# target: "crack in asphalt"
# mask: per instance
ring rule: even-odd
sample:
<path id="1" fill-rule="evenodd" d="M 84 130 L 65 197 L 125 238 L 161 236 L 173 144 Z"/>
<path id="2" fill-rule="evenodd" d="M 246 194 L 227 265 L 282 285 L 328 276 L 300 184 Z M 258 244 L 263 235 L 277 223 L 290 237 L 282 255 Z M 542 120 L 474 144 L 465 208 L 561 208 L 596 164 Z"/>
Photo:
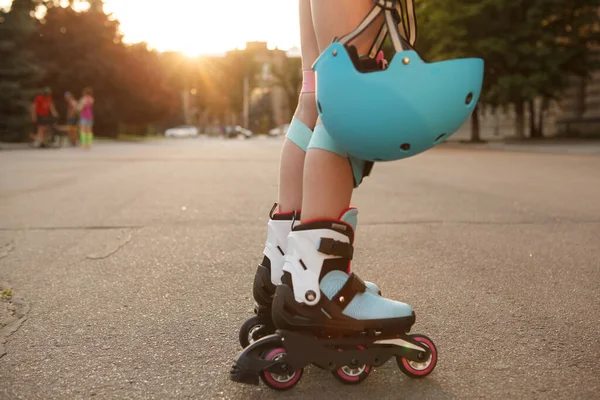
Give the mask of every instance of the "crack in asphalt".
<path id="1" fill-rule="evenodd" d="M 0 247 L 0 259 L 7 257 L 15 248 L 15 246 L 14 241 L 11 241 Z"/>
<path id="2" fill-rule="evenodd" d="M 173 223 L 165 224 L 133 225 L 113 225 L 103 226 L 99 225 L 85 226 L 47 226 L 11 227 L 0 227 L 0 232 L 37 231 L 53 231 L 102 230 L 133 230 L 157 227 L 166 227 L 198 225 L 206 226 L 208 224 L 214 224 L 222 226 L 228 226 L 233 225 L 237 226 L 250 224 L 255 221 L 237 221 L 214 219 L 216 220 L 204 220 L 182 221 Z M 432 224 L 439 225 L 506 225 L 506 226 L 562 224 L 584 224 L 589 225 L 600 224 L 600 219 L 575 219 L 555 218 L 557 219 L 539 220 L 505 221 L 467 220 L 417 220 L 395 221 L 383 221 L 363 222 L 359 224 L 362 226 L 406 225 L 428 225 Z M 0 258 L 7 255 L 3 253 L 7 245 L 0 249 Z"/>
<path id="3" fill-rule="evenodd" d="M 131 241 L 133 237 L 133 232 L 130 230 L 121 232 L 118 238 L 118 242 L 115 247 L 115 245 L 108 245 L 106 248 L 95 253 L 87 254 L 85 258 L 93 260 L 105 259 L 116 253 L 118 251 Z"/>
<path id="4" fill-rule="evenodd" d="M 7 354 L 6 345 L 9 337 L 16 332 L 27 319 L 27 316 L 31 308 L 29 304 L 20 298 L 17 298 L 13 295 L 8 302 L 14 306 L 14 314 L 5 321 L 0 321 L 1 322 L 0 326 L 5 325 L 0 330 L 0 358 Z M 0 284 L 0 288 L 7 288 L 11 286 L 4 284 Z M 5 301 L 7 300 L 0 300 L 0 303 Z"/>

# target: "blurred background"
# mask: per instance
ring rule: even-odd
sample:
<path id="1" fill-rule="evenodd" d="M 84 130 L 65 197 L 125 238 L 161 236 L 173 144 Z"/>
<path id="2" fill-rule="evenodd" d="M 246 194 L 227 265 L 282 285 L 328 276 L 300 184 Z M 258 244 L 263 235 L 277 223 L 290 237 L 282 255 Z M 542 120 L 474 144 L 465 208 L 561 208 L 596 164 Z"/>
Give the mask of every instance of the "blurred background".
<path id="1" fill-rule="evenodd" d="M 283 135 L 295 108 L 302 81 L 296 1 L 261 0 L 217 2 L 213 1 L 73 0 L 0 0 L 0 142 L 26 141 L 31 129 L 30 105 L 44 87 L 50 87 L 59 113 L 64 120 L 67 106 L 62 95 L 68 90 L 79 97 L 84 87 L 92 86 L 95 97 L 95 135 L 108 137 L 168 135 L 172 136 L 229 135 L 248 137 L 262 134 Z M 481 102 L 473 116 L 453 138 L 474 141 L 511 138 L 574 137 L 600 137 L 600 8 L 598 0 L 455 0 L 417 0 L 418 35 L 416 48 L 427 62 L 459 57 L 482 57 L 486 63 L 486 76 Z M 387 42 L 384 49 L 389 59 L 393 51 Z"/>

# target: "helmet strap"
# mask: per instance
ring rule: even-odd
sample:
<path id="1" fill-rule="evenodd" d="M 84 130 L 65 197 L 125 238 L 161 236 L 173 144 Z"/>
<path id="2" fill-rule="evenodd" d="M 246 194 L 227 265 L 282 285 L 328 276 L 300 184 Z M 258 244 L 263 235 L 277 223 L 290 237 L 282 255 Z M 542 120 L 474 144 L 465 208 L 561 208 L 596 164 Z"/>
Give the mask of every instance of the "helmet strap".
<path id="1" fill-rule="evenodd" d="M 379 52 L 386 38 L 389 34 L 395 51 L 400 52 L 413 47 L 416 41 L 417 30 L 416 23 L 416 15 L 414 5 L 414 0 L 404 0 L 405 5 L 404 10 L 402 4 L 402 0 L 377 0 L 369 13 L 353 31 L 342 37 L 339 41 L 341 44 L 346 45 L 362 33 L 383 13 L 385 18 L 385 21 L 380 28 L 375 40 L 372 45 L 369 54 L 369 58 L 375 58 Z"/>

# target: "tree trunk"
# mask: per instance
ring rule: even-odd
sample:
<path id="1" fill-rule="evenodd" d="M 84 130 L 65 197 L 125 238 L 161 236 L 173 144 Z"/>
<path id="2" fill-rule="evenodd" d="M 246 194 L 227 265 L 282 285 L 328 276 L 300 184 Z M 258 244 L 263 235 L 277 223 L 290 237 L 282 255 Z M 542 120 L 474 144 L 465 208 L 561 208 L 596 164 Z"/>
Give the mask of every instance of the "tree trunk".
<path id="1" fill-rule="evenodd" d="M 538 121 L 538 129 L 539 137 L 544 137 L 544 121 L 545 115 L 547 111 L 549 108 L 550 102 L 549 98 L 543 96 L 542 101 L 542 102 L 538 116 L 539 120 Z"/>
<path id="2" fill-rule="evenodd" d="M 515 110 L 515 134 L 518 139 L 525 139 L 525 109 L 523 100 L 519 100 L 514 104 Z"/>
<path id="3" fill-rule="evenodd" d="M 577 117 L 580 118 L 585 114 L 586 110 L 586 101 L 587 81 L 585 77 L 578 77 L 576 85 L 577 85 L 576 103 L 576 107 L 575 112 Z"/>
<path id="4" fill-rule="evenodd" d="M 471 142 L 479 142 L 481 141 L 480 136 L 480 128 L 479 111 L 479 107 L 476 106 L 472 114 L 471 119 Z"/>
<path id="5" fill-rule="evenodd" d="M 539 138 L 540 136 L 539 132 L 539 128 L 536 124 L 536 115 L 535 104 L 534 100 L 528 100 L 529 120 L 530 137 L 533 138 Z"/>

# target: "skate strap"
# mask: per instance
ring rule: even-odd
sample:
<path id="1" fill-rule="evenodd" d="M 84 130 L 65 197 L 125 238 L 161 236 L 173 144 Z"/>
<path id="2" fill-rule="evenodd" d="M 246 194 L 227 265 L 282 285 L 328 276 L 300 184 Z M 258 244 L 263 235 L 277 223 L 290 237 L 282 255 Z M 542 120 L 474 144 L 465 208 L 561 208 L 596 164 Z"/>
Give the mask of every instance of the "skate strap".
<path id="1" fill-rule="evenodd" d="M 348 278 L 348 279 L 344 285 L 340 290 L 331 300 L 335 304 L 343 310 L 351 301 L 357 293 L 365 293 L 366 287 L 364 281 L 359 277 L 353 273 L 351 273 Z"/>
<path id="2" fill-rule="evenodd" d="M 269 218 L 273 220 L 283 220 L 288 221 L 286 220 L 292 221 L 295 219 L 299 219 L 300 217 L 300 211 L 284 212 L 284 213 L 277 211 L 279 204 L 275 202 L 269 214 Z"/>
<path id="3" fill-rule="evenodd" d="M 324 254 L 338 256 L 352 261 L 353 255 L 353 248 L 352 244 L 340 241 L 330 238 L 321 238 L 319 246 L 318 251 Z"/>

